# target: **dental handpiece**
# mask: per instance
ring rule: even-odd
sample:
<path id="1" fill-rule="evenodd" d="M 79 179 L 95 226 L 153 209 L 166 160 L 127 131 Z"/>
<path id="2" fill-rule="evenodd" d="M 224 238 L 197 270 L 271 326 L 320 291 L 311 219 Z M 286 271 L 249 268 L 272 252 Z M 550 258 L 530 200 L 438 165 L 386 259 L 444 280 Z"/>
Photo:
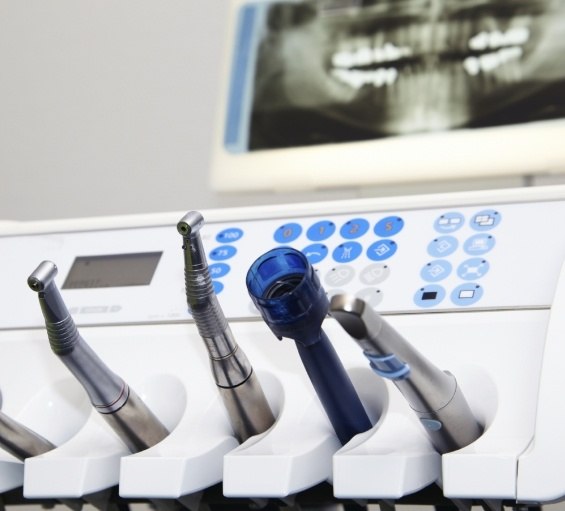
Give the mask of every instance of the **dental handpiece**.
<path id="1" fill-rule="evenodd" d="M 326 295 L 314 270 L 305 256 L 297 250 L 281 246 L 264 254 L 253 263 L 248 272 L 246 282 L 249 294 L 268 326 L 279 339 L 286 337 L 295 341 L 302 362 L 327 415 L 341 443 L 345 444 L 354 436 L 371 428 L 371 423 L 352 383 L 335 350 L 322 328 L 322 323 L 327 314 L 329 303 Z"/>
<path id="2" fill-rule="evenodd" d="M 0 448 L 2 448 L 17 458 L 22 461 L 27 458 L 39 455 L 54 449 L 55 445 L 37 433 L 12 418 L 0 410 Z M 0 393 L 0 407 L 2 403 L 2 397 Z"/>
<path id="3" fill-rule="evenodd" d="M 359 345 L 375 373 L 392 381 L 402 394 L 419 418 L 436 450 L 442 454 L 465 447 L 477 439 L 482 433 L 482 428 L 475 418 L 454 376 L 449 372 L 440 370 L 422 355 L 390 325 L 363 300 L 344 294 L 332 296 L 330 304 L 330 313 Z"/>
<path id="4" fill-rule="evenodd" d="M 110 370 L 80 335 L 54 281 L 57 271 L 56 265 L 49 261 L 43 261 L 28 279 L 28 286 L 37 293 L 44 318 L 51 349 L 67 367 L 85 389 L 92 404 L 131 451 L 136 452 L 149 448 L 164 439 L 169 434 L 165 427 L 135 392 L 125 383 L 123 379 Z"/>
<path id="5" fill-rule="evenodd" d="M 204 223 L 204 218 L 199 212 L 190 211 L 178 222 L 177 229 L 183 238 L 186 296 L 189 309 L 202 339 L 208 351 L 212 373 L 216 384 L 225 406 L 235 435 L 240 442 L 265 431 L 273 425 L 275 419 L 259 381 L 247 357 L 236 341 L 214 291 L 202 242 L 199 232 Z"/>

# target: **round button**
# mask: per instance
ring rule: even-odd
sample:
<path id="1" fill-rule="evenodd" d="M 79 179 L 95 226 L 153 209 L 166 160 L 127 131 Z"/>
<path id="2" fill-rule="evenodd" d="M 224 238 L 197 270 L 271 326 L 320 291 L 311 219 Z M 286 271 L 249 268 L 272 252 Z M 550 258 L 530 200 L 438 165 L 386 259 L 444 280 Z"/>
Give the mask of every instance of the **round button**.
<path id="1" fill-rule="evenodd" d="M 274 238 L 278 243 L 288 243 L 293 241 L 297 239 L 300 235 L 302 231 L 301 225 L 297 223 L 290 223 L 282 225 L 275 231 Z"/>
<path id="2" fill-rule="evenodd" d="M 433 240 L 429 244 L 427 248 L 428 254 L 434 257 L 446 257 L 454 253 L 458 246 L 458 240 L 452 236 L 447 235 L 445 236 L 441 236 Z"/>
<path id="3" fill-rule="evenodd" d="M 444 260 L 435 260 L 426 264 L 422 269 L 420 275 L 422 279 L 428 282 L 437 282 L 445 278 L 451 273 L 452 269 L 452 265 L 448 261 Z"/>
<path id="4" fill-rule="evenodd" d="M 483 276 L 488 272 L 490 266 L 488 262 L 484 259 L 480 258 L 471 258 L 461 263 L 457 269 L 457 273 L 460 278 L 464 280 L 474 280 Z"/>
<path id="5" fill-rule="evenodd" d="M 345 265 L 341 265 L 331 269 L 331 270 L 327 272 L 324 278 L 324 282 L 328 285 L 334 287 L 342 286 L 350 283 L 353 279 L 355 274 L 355 270 L 350 266 Z"/>
<path id="6" fill-rule="evenodd" d="M 333 250 L 332 256 L 335 261 L 339 263 L 344 263 L 355 260 L 361 255 L 362 251 L 362 246 L 357 242 L 346 242 L 341 244 Z"/>
<path id="7" fill-rule="evenodd" d="M 367 252 L 367 257 L 374 261 L 380 261 L 385 260 L 393 256 L 397 249 L 397 245 L 394 241 L 390 240 L 382 239 L 384 240 L 378 240 L 368 247 Z"/>
<path id="8" fill-rule="evenodd" d="M 313 244 L 304 248 L 302 251 L 308 259 L 311 264 L 315 264 L 321 261 L 326 257 L 328 253 L 328 247 L 322 244 Z"/>
<path id="9" fill-rule="evenodd" d="M 434 226 L 435 230 L 441 233 L 450 233 L 455 231 L 459 229 L 463 226 L 464 222 L 464 217 L 461 213 L 455 212 L 447 212 L 442 215 L 435 221 Z"/>
<path id="10" fill-rule="evenodd" d="M 356 297 L 364 301 L 372 307 L 374 308 L 382 302 L 383 298 L 383 294 L 380 290 L 375 288 L 369 287 L 370 288 L 365 288 L 356 293 Z"/>
<path id="11" fill-rule="evenodd" d="M 418 290 L 414 296 L 414 300 L 415 304 L 421 307 L 426 308 L 432 307 L 440 303 L 445 297 L 445 289 L 439 285 L 431 284 L 423 287 Z"/>
<path id="12" fill-rule="evenodd" d="M 478 301 L 483 295 L 483 288 L 479 285 L 475 283 L 464 283 L 453 290 L 451 294 L 451 301 L 455 304 L 459 306 L 467 306 L 472 305 Z"/>
<path id="13" fill-rule="evenodd" d="M 308 229 L 306 234 L 308 238 L 312 241 L 321 241 L 325 240 L 331 236 L 335 232 L 336 228 L 335 224 L 328 220 L 324 220 L 315 223 Z"/>
<path id="14" fill-rule="evenodd" d="M 234 242 L 240 239 L 243 235 L 243 230 L 238 228 L 233 227 L 231 228 L 225 229 L 219 233 L 216 237 L 216 241 L 220 243 L 229 243 Z"/>
<path id="15" fill-rule="evenodd" d="M 224 263 L 214 263 L 208 266 L 210 275 L 212 279 L 219 278 L 225 276 L 230 270 L 231 269 L 229 265 Z"/>
<path id="16" fill-rule="evenodd" d="M 209 256 L 211 260 L 217 261 L 221 261 L 226 260 L 232 257 L 236 254 L 237 250 L 234 246 L 228 245 L 222 245 L 224 246 L 217 247 L 210 252 Z"/>
<path id="17" fill-rule="evenodd" d="M 463 248 L 466 253 L 470 255 L 479 255 L 484 254 L 488 252 L 494 247 L 495 243 L 495 239 L 492 235 L 488 234 L 476 234 L 465 241 Z"/>
<path id="18" fill-rule="evenodd" d="M 217 294 L 221 293 L 224 288 L 224 284 L 219 281 L 214 281 L 216 280 L 212 281 L 213 289 L 215 293 L 216 294 Z"/>
<path id="19" fill-rule="evenodd" d="M 399 217 L 391 216 L 385 218 L 381 220 L 375 225 L 374 232 L 377 235 L 381 237 L 388 237 L 392 236 L 396 234 L 402 230 L 404 226 L 404 220 Z"/>
<path id="20" fill-rule="evenodd" d="M 495 210 L 491 209 L 481 211 L 474 215 L 471 221 L 471 226 L 474 230 L 481 231 L 486 231 L 492 229 L 498 225 L 501 220 L 501 216 L 499 212 Z"/>
<path id="21" fill-rule="evenodd" d="M 348 221 L 342 226 L 340 230 L 340 234 L 343 238 L 348 239 L 355 239 L 360 237 L 366 233 L 370 227 L 369 223 L 366 219 L 362 218 L 356 218 Z"/>
<path id="22" fill-rule="evenodd" d="M 363 284 L 370 285 L 375 285 L 380 283 L 384 281 L 390 274 L 390 269 L 387 265 L 375 263 L 366 267 L 361 271 L 360 276 L 360 280 Z"/>

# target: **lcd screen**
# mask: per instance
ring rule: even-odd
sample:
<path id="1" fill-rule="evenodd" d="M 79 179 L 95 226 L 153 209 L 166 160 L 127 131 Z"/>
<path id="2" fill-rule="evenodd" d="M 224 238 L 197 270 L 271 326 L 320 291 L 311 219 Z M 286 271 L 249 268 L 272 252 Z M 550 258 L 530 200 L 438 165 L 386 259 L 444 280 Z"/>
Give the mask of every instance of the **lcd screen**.
<path id="1" fill-rule="evenodd" d="M 161 256 L 163 252 L 149 252 L 145 253 L 119 254 L 110 255 L 82 256 L 76 258 L 63 285 L 63 289 L 79 289 L 149 285 L 152 279 Z"/>

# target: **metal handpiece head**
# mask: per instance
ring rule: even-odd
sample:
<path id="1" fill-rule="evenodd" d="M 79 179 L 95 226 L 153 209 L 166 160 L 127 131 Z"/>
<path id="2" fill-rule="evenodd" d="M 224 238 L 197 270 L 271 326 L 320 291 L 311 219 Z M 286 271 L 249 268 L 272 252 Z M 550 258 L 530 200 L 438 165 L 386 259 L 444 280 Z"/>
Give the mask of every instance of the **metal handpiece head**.
<path id="1" fill-rule="evenodd" d="M 188 237 L 198 232 L 204 224 L 204 219 L 201 213 L 197 211 L 190 211 L 185 214 L 177 224 L 177 231 L 184 237 Z"/>
<path id="2" fill-rule="evenodd" d="M 304 344 L 309 344 L 316 340 L 321 330 L 321 325 L 328 312 L 329 303 L 324 290 L 313 268 L 304 254 L 292 248 L 280 247 L 269 251 L 258 258 L 249 269 L 246 279 L 247 289 L 254 303 L 260 312 L 264 320 L 278 338 L 287 337 Z"/>
<path id="3" fill-rule="evenodd" d="M 29 286 L 33 291 L 40 292 L 44 290 L 54 281 L 54 279 L 58 272 L 57 266 L 52 262 L 47 260 L 42 262 L 30 276 L 29 276 L 27 281 Z"/>

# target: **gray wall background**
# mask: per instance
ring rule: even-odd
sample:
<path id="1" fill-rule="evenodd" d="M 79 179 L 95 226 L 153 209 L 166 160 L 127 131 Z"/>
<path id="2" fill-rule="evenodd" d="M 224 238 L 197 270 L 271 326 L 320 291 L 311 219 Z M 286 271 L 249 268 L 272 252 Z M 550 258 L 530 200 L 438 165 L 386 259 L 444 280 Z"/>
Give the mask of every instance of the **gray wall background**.
<path id="1" fill-rule="evenodd" d="M 228 25 L 227 0 L 122 0 L 118 2 L 105 0 L 0 0 L 0 219 L 25 220 L 171 211 L 228 206 L 427 192 L 461 189 L 502 187 L 565 181 L 561 178 L 511 178 L 461 182 L 421 183 L 417 185 L 275 194 L 265 193 L 218 195 L 207 185 L 213 124 L 220 83 L 220 58 Z"/>

